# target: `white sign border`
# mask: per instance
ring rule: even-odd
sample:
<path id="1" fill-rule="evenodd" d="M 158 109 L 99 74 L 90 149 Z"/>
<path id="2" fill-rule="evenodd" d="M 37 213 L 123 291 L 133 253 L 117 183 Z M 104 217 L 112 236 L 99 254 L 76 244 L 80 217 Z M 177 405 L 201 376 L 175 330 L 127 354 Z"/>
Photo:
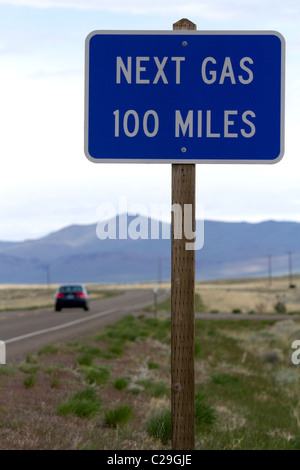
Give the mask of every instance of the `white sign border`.
<path id="1" fill-rule="evenodd" d="M 284 154 L 285 144 L 285 59 L 286 51 L 285 40 L 282 34 L 277 31 L 271 30 L 235 30 L 231 31 L 225 30 L 208 30 L 204 31 L 192 30 L 141 30 L 94 30 L 87 35 L 85 42 L 85 79 L 84 112 L 84 153 L 88 160 L 95 163 L 134 163 L 138 164 L 143 163 L 152 163 L 160 164 L 164 163 L 173 164 L 264 164 L 274 164 L 279 162 L 282 158 Z M 147 159 L 143 158 L 135 159 L 109 159 L 95 158 L 90 155 L 88 149 L 88 131 L 89 125 L 88 121 L 89 111 L 89 42 L 92 37 L 99 34 L 104 35 L 171 35 L 175 36 L 200 35 L 269 35 L 277 36 L 281 42 L 281 103 L 280 136 L 280 154 L 276 159 L 270 160 L 264 160 L 253 159 L 249 160 L 243 159 L 176 159 Z"/>

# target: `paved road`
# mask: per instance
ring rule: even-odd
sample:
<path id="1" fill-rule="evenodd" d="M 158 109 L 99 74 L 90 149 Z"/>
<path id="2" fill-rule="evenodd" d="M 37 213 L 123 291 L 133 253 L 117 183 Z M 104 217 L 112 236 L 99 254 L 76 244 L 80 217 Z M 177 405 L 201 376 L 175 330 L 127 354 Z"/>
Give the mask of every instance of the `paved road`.
<path id="1" fill-rule="evenodd" d="M 25 357 L 29 353 L 33 353 L 45 345 L 57 343 L 92 333 L 104 325 L 111 323 L 127 314 L 141 312 L 144 307 L 153 304 L 153 291 L 149 289 L 139 289 L 135 290 L 129 290 L 118 296 L 95 300 L 90 302 L 90 309 L 87 313 L 80 309 L 65 309 L 60 312 L 55 312 L 53 308 L 44 308 L 33 310 L 0 312 L 0 339 L 6 343 L 6 360 L 8 364 Z M 258 315 L 228 314 L 196 313 L 196 318 L 214 320 L 229 319 L 238 321 L 244 319 L 255 321 L 260 320 L 280 320 L 287 319 L 300 320 L 298 316 L 278 315 Z M 168 298 L 169 293 L 163 291 L 158 294 L 158 302 Z"/>
<path id="2" fill-rule="evenodd" d="M 6 343 L 6 360 L 7 364 L 11 363 L 23 357 L 29 353 L 33 353 L 45 345 L 56 343 L 91 333 L 106 324 L 113 322 L 124 315 L 140 311 L 145 307 L 153 303 L 153 290 L 140 289 L 138 290 L 129 290 L 118 296 L 111 297 L 90 301 L 90 310 L 86 312 L 81 309 L 65 309 L 60 312 L 55 312 L 53 308 L 44 308 L 33 310 L 0 312 L 0 339 Z M 159 302 L 169 296 L 165 291 L 158 293 Z"/>

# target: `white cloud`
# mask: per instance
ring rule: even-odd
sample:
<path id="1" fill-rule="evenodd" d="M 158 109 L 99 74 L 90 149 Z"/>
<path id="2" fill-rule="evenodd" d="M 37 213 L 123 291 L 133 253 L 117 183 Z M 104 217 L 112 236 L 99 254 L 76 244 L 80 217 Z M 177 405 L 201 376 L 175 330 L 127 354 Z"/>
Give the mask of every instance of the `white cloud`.
<path id="1" fill-rule="evenodd" d="M 84 64 L 83 55 L 85 34 L 104 25 L 111 29 L 147 29 L 158 22 L 160 27 L 182 17 L 188 17 L 197 24 L 198 29 L 269 29 L 277 29 L 286 36 L 287 50 L 286 124 L 286 155 L 278 165 L 266 166 L 197 165 L 197 204 L 204 204 L 206 219 L 259 221 L 265 219 L 300 220 L 299 209 L 300 195 L 298 177 L 300 169 L 298 154 L 299 115 L 299 30 L 300 0 L 189 0 L 185 3 L 178 0 L 70 0 L 0 0 L 0 12 L 5 11 L 2 21 L 0 48 L 0 99 L 1 105 L 0 122 L 1 136 L 0 239 L 20 239 L 41 235 L 71 223 L 89 223 L 96 220 L 98 205 L 106 201 L 116 204 L 120 195 L 127 196 L 129 205 L 138 202 L 147 205 L 169 203 L 171 190 L 170 165 L 95 165 L 87 160 L 83 151 L 83 86 Z M 34 7 L 20 12 L 17 6 Z"/>
<path id="2" fill-rule="evenodd" d="M 87 10 L 100 10 L 113 13 L 142 14 L 159 14 L 171 16 L 175 15 L 181 15 L 185 17 L 188 15 L 197 15 L 204 19 L 215 20 L 215 21 L 228 19 L 243 18 L 256 18 L 263 10 L 269 17 L 276 16 L 277 18 L 280 12 L 281 20 L 285 17 L 292 19 L 299 14 L 300 8 L 298 0 L 285 0 L 285 2 L 278 0 L 202 0 L 201 2 L 197 0 L 191 0 L 187 3 L 180 0 L 166 0 L 163 2 L 160 0 L 127 0 L 125 3 L 124 0 L 16 0 L 0 0 L 0 4 L 41 8 L 65 8 Z"/>

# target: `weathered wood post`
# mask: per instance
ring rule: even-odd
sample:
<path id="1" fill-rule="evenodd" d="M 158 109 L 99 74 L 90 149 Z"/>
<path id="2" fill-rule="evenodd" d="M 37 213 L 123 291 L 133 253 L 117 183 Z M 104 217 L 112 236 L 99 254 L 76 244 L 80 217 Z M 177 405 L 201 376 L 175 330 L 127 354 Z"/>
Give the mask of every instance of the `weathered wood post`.
<path id="1" fill-rule="evenodd" d="M 195 446 L 195 423 L 194 400 L 195 396 L 194 369 L 194 350 L 195 328 L 194 312 L 195 308 L 195 250 L 186 250 L 186 243 L 192 242 L 186 238 L 184 229 L 185 205 L 192 205 L 192 228 L 195 233 L 195 164 L 172 164 L 172 208 L 175 204 L 180 206 L 182 214 L 181 227 L 182 236 L 179 240 L 175 238 L 175 228 L 176 223 L 174 210 L 172 214 L 171 295 L 171 397 L 172 423 L 172 447 L 176 450 L 192 450 Z M 197 25 L 186 19 L 182 19 L 173 25 L 173 30 L 195 30 Z"/>

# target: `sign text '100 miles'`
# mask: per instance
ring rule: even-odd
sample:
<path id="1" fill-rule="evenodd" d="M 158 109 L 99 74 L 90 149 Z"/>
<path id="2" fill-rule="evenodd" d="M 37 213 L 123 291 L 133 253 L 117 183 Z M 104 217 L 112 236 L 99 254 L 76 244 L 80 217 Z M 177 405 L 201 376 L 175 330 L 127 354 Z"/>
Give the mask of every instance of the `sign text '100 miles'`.
<path id="1" fill-rule="evenodd" d="M 211 109 L 205 110 L 189 110 L 184 113 L 180 110 L 176 110 L 174 114 L 174 133 L 175 137 L 185 136 L 203 138 L 237 138 L 241 136 L 248 139 L 255 135 L 255 112 L 251 110 L 245 110 L 240 114 L 242 126 L 237 133 L 236 120 L 240 111 L 231 109 L 224 111 L 222 116 L 213 116 Z M 172 81 L 179 85 L 181 84 L 181 68 L 185 61 L 185 57 L 165 57 L 161 60 L 157 57 L 136 57 L 134 61 L 132 57 L 127 57 L 126 62 L 120 57 L 116 57 L 116 84 L 124 83 L 139 85 L 157 84 L 161 81 L 166 86 Z M 201 83 L 207 85 L 217 84 L 222 85 L 228 81 L 232 85 L 239 83 L 246 86 L 254 80 L 254 73 L 251 67 L 254 62 L 251 57 L 242 57 L 239 62 L 239 70 L 235 73 L 230 57 L 225 57 L 220 66 L 214 57 L 205 57 L 201 65 Z M 136 110 L 130 109 L 120 115 L 120 110 L 113 111 L 114 117 L 114 136 L 119 137 L 121 133 L 131 138 L 136 136 L 139 132 L 143 132 L 146 137 L 153 138 L 159 133 L 159 116 L 156 110 L 148 110 L 141 116 Z M 171 77 L 166 75 L 164 69 L 169 59 L 174 62 L 174 73 Z M 157 69 L 154 77 L 147 73 L 147 64 L 153 59 Z M 213 121 L 214 117 L 223 123 L 221 127 L 214 127 Z"/>

